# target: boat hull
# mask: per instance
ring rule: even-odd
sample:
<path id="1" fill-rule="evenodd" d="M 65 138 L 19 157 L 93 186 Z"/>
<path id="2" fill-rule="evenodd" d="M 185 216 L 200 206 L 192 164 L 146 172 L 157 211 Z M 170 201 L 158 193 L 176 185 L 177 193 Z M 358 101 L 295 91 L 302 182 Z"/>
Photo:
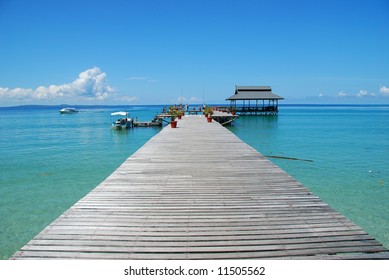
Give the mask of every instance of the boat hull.
<path id="1" fill-rule="evenodd" d="M 72 108 L 64 108 L 59 111 L 61 115 L 62 114 L 73 114 L 78 112 L 76 109 Z"/>
<path id="2" fill-rule="evenodd" d="M 126 119 L 121 119 L 117 121 L 112 123 L 111 128 L 116 130 L 120 130 L 132 128 L 133 126 L 133 120 L 128 118 Z"/>

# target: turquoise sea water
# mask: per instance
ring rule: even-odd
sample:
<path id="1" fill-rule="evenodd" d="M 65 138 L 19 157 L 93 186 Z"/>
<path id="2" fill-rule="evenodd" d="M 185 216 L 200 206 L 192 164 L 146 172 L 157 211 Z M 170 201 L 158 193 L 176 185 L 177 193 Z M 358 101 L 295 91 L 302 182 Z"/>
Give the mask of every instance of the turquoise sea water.
<path id="1" fill-rule="evenodd" d="M 159 132 L 159 128 L 139 128 L 122 132 L 109 129 L 110 112 L 127 109 L 125 107 L 81 107 L 79 113 L 72 115 L 59 115 L 59 107 L 32 107 L 0 108 L 0 259 L 6 259 L 43 229 L 47 225 L 102 181 L 126 159 L 154 135 Z M 389 248 L 389 106 L 281 106 L 279 115 L 275 117 L 241 117 L 229 129 L 264 155 L 303 159 L 310 161 L 268 158 L 297 179 L 337 210 L 362 227 Z M 128 111 L 140 120 L 149 121 L 162 110 L 162 106 L 127 106 Z"/>
<path id="2" fill-rule="evenodd" d="M 332 207 L 363 228 L 382 243 L 389 249 L 389 106 L 285 106 L 280 109 L 279 115 L 274 117 L 250 117 L 240 118 L 230 129 L 243 140 L 265 155 L 304 159 L 294 160 L 268 158 L 310 189 Z"/>

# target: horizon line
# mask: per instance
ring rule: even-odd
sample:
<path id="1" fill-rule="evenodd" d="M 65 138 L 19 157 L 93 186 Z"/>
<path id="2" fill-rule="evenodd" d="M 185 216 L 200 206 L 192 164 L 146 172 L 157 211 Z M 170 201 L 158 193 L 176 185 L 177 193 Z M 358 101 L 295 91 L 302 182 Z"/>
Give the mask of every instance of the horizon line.
<path id="1" fill-rule="evenodd" d="M 20 105 L 0 106 L 0 108 L 8 108 L 29 107 L 70 107 L 68 106 L 77 107 L 124 107 L 128 106 L 132 107 L 137 106 L 168 106 L 173 105 L 170 103 L 168 104 L 104 104 L 106 105 L 98 104 L 55 104 L 51 105 L 43 104 L 28 104 Z M 368 103 L 364 104 L 360 103 L 288 103 L 286 104 L 278 104 L 278 106 L 336 106 L 389 106 L 389 103 L 385 104 L 378 104 Z M 216 106 L 228 106 L 231 104 L 219 103 L 209 103 L 209 105 Z M 193 103 L 188 106 L 193 106 L 204 105 L 199 103 Z"/>

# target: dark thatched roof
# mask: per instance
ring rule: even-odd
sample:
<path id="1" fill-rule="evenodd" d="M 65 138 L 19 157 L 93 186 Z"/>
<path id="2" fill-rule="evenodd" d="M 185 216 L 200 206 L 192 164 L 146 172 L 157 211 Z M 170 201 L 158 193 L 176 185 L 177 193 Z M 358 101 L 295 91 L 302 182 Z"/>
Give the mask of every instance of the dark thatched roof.
<path id="1" fill-rule="evenodd" d="M 266 86 L 236 86 L 235 94 L 225 100 L 283 100 L 284 98 L 272 93 L 271 88 L 272 87 Z"/>

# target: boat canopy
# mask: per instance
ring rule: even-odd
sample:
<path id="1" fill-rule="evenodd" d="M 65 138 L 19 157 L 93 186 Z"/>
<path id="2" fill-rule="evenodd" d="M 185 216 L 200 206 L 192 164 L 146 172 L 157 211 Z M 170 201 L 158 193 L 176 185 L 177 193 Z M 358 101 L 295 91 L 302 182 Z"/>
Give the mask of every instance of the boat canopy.
<path id="1" fill-rule="evenodd" d="M 127 116 L 128 113 L 127 112 L 119 111 L 121 112 L 117 112 L 111 113 L 111 117 L 112 116 L 118 115 Z"/>

